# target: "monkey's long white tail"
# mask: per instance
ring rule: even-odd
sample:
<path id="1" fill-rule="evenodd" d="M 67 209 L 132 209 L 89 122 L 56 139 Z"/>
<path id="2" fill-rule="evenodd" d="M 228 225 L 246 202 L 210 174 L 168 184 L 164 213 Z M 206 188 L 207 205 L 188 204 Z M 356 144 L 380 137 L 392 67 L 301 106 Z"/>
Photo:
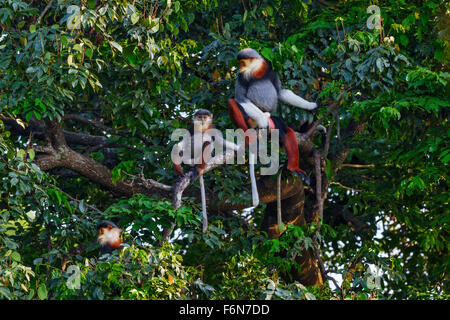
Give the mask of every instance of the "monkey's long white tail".
<path id="1" fill-rule="evenodd" d="M 253 152 L 249 152 L 249 167 L 251 183 L 252 195 L 252 202 L 254 207 L 257 207 L 259 204 L 259 197 L 256 183 L 255 174 L 254 163 L 255 165 L 256 156 Z"/>
<path id="2" fill-rule="evenodd" d="M 201 192 L 202 212 L 203 225 L 202 230 L 203 233 L 206 233 L 208 226 L 208 221 L 206 207 L 206 200 L 205 189 L 204 184 L 203 175 L 200 175 L 199 180 Z"/>
<path id="3" fill-rule="evenodd" d="M 286 89 L 282 89 L 281 91 L 280 89 L 279 96 L 280 100 L 286 103 L 303 109 L 310 110 L 317 108 L 317 104 L 313 102 L 309 102 L 306 100 L 297 95 L 290 90 Z"/>

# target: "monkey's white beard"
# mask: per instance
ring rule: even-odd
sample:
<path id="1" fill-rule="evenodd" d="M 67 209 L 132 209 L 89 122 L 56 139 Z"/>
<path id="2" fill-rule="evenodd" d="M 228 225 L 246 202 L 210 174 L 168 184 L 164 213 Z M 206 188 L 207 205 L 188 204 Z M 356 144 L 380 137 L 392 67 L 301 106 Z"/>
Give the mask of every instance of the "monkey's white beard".
<path id="1" fill-rule="evenodd" d="M 103 234 L 102 235 L 98 237 L 98 242 L 102 245 L 116 242 L 120 237 L 122 230 L 117 228 L 116 228 L 109 230 L 105 230 Z"/>
<path id="2" fill-rule="evenodd" d="M 212 124 L 212 119 L 207 119 L 209 120 L 205 121 L 194 120 L 194 131 L 201 132 L 203 132 L 210 128 Z"/>
<path id="3" fill-rule="evenodd" d="M 246 80 L 249 80 L 253 75 L 256 72 L 262 68 L 262 67 L 265 62 L 263 59 L 259 58 L 257 59 L 253 59 L 251 63 L 247 66 L 243 68 L 241 68 L 240 72 L 241 72 Z"/>

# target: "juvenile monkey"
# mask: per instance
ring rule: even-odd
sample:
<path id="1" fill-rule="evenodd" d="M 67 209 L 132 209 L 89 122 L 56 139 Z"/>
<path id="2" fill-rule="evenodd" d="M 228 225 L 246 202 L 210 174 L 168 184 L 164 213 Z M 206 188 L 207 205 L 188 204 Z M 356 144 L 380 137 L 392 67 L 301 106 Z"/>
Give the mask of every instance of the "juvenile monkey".
<path id="1" fill-rule="evenodd" d="M 213 125 L 213 115 L 209 110 L 203 109 L 199 109 L 194 113 L 192 123 L 189 129 L 190 136 L 183 139 L 182 141 L 175 145 L 172 151 L 172 159 L 174 163 L 175 171 L 180 175 L 184 174 L 180 163 L 184 163 L 195 167 L 196 173 L 199 177 L 200 188 L 201 192 L 203 227 L 203 232 L 206 232 L 208 225 L 206 206 L 206 199 L 203 175 L 203 171 L 211 157 L 213 147 L 218 145 L 225 146 L 237 151 L 239 147 L 235 144 L 224 139 L 221 133 Z M 191 152 L 193 150 L 193 157 Z"/>

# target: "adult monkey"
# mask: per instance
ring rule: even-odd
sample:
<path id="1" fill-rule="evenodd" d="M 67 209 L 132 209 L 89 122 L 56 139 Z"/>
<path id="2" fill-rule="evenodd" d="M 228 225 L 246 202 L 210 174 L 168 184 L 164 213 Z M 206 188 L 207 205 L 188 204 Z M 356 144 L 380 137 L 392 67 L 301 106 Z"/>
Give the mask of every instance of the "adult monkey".
<path id="1" fill-rule="evenodd" d="M 309 102 L 300 97 L 288 89 L 283 89 L 279 78 L 269 63 L 252 48 L 247 48 L 240 51 L 237 56 L 240 66 L 240 71 L 235 88 L 235 98 L 228 101 L 229 105 L 229 112 L 232 122 L 238 127 L 245 131 L 250 128 L 279 129 L 281 139 L 285 147 L 288 158 L 288 169 L 299 175 L 304 179 L 306 183 L 309 183 L 309 178 L 303 170 L 299 168 L 299 156 L 298 145 L 294 131 L 282 122 L 280 118 L 273 116 L 277 109 L 278 104 L 278 100 L 296 107 L 307 110 L 312 110 L 318 107 L 318 104 L 314 102 Z"/>
<path id="2" fill-rule="evenodd" d="M 97 229 L 98 235 L 97 240 L 100 244 L 101 247 L 100 251 L 100 255 L 112 253 L 115 249 L 119 249 L 121 246 L 121 239 L 120 237 L 123 230 L 118 227 L 113 222 L 109 221 L 103 221 L 97 224 Z"/>
<path id="3" fill-rule="evenodd" d="M 295 132 L 278 117 L 272 115 L 277 111 L 278 100 L 296 107 L 307 110 L 312 110 L 318 107 L 317 103 L 307 101 L 297 95 L 290 90 L 282 88 L 280 79 L 269 63 L 252 48 L 247 48 L 240 51 L 237 56 L 240 66 L 240 71 L 235 88 L 235 98 L 228 101 L 230 118 L 237 127 L 245 131 L 250 128 L 259 128 L 272 130 L 278 128 L 282 142 L 285 147 L 288 159 L 288 169 L 292 171 L 295 175 L 300 175 L 305 182 L 309 185 L 310 181 L 305 171 L 299 168 L 299 152 Z M 250 175 L 251 179 L 253 203 L 255 207 L 259 201 L 254 174 L 254 168 L 251 164 L 254 160 L 256 156 L 250 152 Z M 245 140 L 249 144 L 256 142 L 256 137 L 251 136 Z"/>

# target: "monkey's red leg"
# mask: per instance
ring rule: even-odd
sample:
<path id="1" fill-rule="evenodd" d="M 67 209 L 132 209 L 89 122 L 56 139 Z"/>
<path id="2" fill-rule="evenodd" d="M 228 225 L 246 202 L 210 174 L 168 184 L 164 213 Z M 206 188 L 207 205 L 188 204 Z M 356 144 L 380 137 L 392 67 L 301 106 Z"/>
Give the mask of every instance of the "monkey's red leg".
<path id="1" fill-rule="evenodd" d="M 237 103 L 234 99 L 230 99 L 228 100 L 229 108 L 229 114 L 232 121 L 235 126 L 241 129 L 245 132 L 249 129 L 249 127 Z M 256 136 L 252 134 L 245 136 L 245 142 L 247 146 L 256 142 Z"/>
<path id="2" fill-rule="evenodd" d="M 174 166 L 175 170 L 177 173 L 177 174 L 181 175 L 183 174 L 183 170 L 181 166 L 182 165 L 177 165 L 175 164 Z"/>
<path id="3" fill-rule="evenodd" d="M 288 127 L 283 141 L 286 151 L 288 159 L 288 169 L 295 172 L 299 172 L 300 174 L 304 174 L 306 177 L 306 172 L 303 170 L 299 168 L 299 156 L 298 143 L 295 134 L 294 130 Z"/>
<path id="4" fill-rule="evenodd" d="M 207 164 L 211 156 L 212 146 L 210 142 L 206 142 L 203 144 L 202 151 L 202 160 L 201 164 L 197 165 L 196 167 L 199 175 L 201 175 Z"/>
<path id="5" fill-rule="evenodd" d="M 237 102 L 233 99 L 229 99 L 228 101 L 229 107 L 229 114 L 232 121 L 235 126 L 245 131 L 248 129 L 248 126 L 243 115 L 238 106 Z"/>

